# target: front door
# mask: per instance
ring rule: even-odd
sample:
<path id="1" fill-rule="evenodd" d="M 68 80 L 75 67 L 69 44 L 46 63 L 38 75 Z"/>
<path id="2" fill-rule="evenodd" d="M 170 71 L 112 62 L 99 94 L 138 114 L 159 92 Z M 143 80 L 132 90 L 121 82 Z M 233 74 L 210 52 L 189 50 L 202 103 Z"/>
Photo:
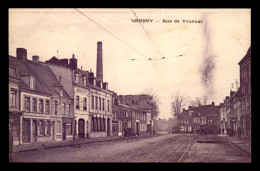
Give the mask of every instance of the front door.
<path id="1" fill-rule="evenodd" d="M 85 123 L 84 119 L 79 119 L 78 124 L 78 130 L 79 138 L 84 138 L 85 136 L 84 137 L 85 133 Z"/>
<path id="2" fill-rule="evenodd" d="M 33 138 L 32 136 L 32 142 L 37 142 L 37 121 L 35 120 L 33 120 L 32 130 L 32 134 Z"/>
<path id="3" fill-rule="evenodd" d="M 22 139 L 23 143 L 30 143 L 30 120 L 28 119 L 23 119 L 23 123 L 21 124 L 23 124 L 22 129 Z"/>
<path id="4" fill-rule="evenodd" d="M 66 123 L 63 123 L 63 130 L 62 139 L 65 140 L 66 140 Z"/>

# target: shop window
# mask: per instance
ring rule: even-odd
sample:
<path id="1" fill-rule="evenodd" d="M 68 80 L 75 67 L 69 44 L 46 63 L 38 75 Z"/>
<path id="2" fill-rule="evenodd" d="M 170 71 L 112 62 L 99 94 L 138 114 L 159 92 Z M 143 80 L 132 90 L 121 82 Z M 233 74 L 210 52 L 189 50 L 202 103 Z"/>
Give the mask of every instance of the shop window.
<path id="1" fill-rule="evenodd" d="M 67 135 L 72 135 L 72 124 L 67 124 L 66 127 L 66 131 Z"/>
<path id="2" fill-rule="evenodd" d="M 38 121 L 38 135 L 44 135 L 44 125 L 43 120 L 39 120 L 41 121 Z"/>

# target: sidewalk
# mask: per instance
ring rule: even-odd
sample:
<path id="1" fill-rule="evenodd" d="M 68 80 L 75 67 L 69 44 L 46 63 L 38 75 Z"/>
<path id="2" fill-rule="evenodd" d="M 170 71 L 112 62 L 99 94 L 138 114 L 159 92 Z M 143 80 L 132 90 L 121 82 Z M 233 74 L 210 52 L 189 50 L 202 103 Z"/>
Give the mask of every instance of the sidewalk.
<path id="1" fill-rule="evenodd" d="M 17 145 L 13 147 L 13 152 L 15 153 L 24 151 L 39 150 L 43 150 L 43 149 L 59 147 L 68 146 L 80 145 L 84 144 L 101 142 L 117 140 L 124 139 L 124 136 L 109 136 L 107 137 L 94 138 L 84 139 L 71 140 L 63 141 L 49 142 L 37 143 L 33 143 L 27 144 Z M 146 134 L 135 137 L 135 139 L 150 137 L 158 135 L 150 134 Z"/>
<path id="2" fill-rule="evenodd" d="M 251 156 L 251 137 L 242 136 L 241 139 L 240 138 L 239 140 L 237 135 L 231 136 L 225 135 L 221 135 L 219 136 L 224 136 L 226 140 L 227 140 L 233 145 L 242 151 L 246 153 L 250 156 Z"/>

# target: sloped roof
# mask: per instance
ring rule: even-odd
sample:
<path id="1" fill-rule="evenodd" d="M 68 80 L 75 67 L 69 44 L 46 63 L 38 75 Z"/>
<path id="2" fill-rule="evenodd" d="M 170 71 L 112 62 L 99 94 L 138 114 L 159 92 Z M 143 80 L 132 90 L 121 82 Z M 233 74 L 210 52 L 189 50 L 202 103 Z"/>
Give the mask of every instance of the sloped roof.
<path id="1" fill-rule="evenodd" d="M 35 92 L 47 94 L 55 94 L 59 95 L 59 91 L 58 93 L 54 88 L 55 87 L 62 87 L 62 86 L 59 82 L 56 77 L 47 65 L 45 65 L 40 62 L 35 62 L 28 60 L 20 60 L 15 57 L 9 56 L 9 60 L 12 64 L 16 64 L 16 66 L 18 70 L 19 75 L 33 75 L 35 78 L 35 89 L 31 90 L 29 86 L 25 82 L 21 80 L 19 84 L 20 88 L 26 90 L 26 91 Z M 64 89 L 63 91 L 63 96 L 67 98 L 69 98 L 68 94 Z"/>
<path id="2" fill-rule="evenodd" d="M 213 115 L 215 116 L 219 111 L 220 106 L 219 108 L 219 106 L 209 105 L 205 105 L 201 106 L 195 107 L 191 107 L 189 108 L 191 109 L 185 110 L 179 115 L 177 116 L 180 117 L 193 117 L 208 116 Z"/>

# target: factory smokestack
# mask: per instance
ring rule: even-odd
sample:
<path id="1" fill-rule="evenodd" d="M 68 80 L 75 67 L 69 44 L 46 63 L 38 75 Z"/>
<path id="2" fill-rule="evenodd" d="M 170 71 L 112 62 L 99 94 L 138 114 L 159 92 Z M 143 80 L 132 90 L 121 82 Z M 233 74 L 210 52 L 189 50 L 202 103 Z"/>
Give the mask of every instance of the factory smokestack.
<path id="1" fill-rule="evenodd" d="M 99 41 L 97 43 L 97 61 L 96 74 L 97 76 L 96 77 L 97 81 L 99 81 L 103 82 L 103 66 L 102 51 L 102 43 L 103 42 Z"/>

